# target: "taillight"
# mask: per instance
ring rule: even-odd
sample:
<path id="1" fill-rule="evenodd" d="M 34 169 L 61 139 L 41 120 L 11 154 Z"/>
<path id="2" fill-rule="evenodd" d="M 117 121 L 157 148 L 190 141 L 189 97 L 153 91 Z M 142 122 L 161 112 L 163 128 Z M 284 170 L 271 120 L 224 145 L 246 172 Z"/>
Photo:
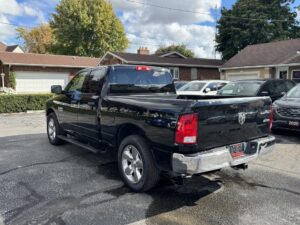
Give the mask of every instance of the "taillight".
<path id="1" fill-rule="evenodd" d="M 136 66 L 136 70 L 139 71 L 149 71 L 152 69 L 148 66 Z"/>
<path id="2" fill-rule="evenodd" d="M 270 110 L 270 131 L 272 129 L 273 123 L 273 109 L 271 105 Z"/>
<path id="3" fill-rule="evenodd" d="M 180 116 L 178 121 L 176 131 L 176 135 L 175 140 L 176 144 L 195 144 L 197 143 L 198 125 L 198 117 L 197 113 L 193 113 L 195 114 L 187 114 Z"/>

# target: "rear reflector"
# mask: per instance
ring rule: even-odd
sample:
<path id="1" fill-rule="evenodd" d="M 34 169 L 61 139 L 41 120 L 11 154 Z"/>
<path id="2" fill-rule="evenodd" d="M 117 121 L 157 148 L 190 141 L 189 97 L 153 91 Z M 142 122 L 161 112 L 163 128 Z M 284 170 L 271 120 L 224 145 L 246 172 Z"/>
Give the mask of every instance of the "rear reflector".
<path id="1" fill-rule="evenodd" d="M 273 123 L 273 109 L 271 105 L 270 110 L 270 129 L 272 129 Z"/>
<path id="2" fill-rule="evenodd" d="M 187 114 L 180 116 L 178 121 L 176 131 L 176 135 L 175 140 L 176 144 L 195 144 L 197 143 L 198 125 L 198 117 L 197 113 L 193 113 L 195 114 Z"/>
<path id="3" fill-rule="evenodd" d="M 148 66 L 136 66 L 136 70 L 139 71 L 149 71 L 152 69 Z"/>

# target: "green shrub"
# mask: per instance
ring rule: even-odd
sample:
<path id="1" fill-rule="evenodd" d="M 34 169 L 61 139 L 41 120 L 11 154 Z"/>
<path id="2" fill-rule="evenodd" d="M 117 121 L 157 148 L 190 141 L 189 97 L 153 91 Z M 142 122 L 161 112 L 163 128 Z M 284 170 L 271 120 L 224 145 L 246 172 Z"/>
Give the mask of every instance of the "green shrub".
<path id="1" fill-rule="evenodd" d="M 15 71 L 10 71 L 8 75 L 8 87 L 13 88 L 15 91 L 16 87 L 16 76 Z"/>
<path id="2" fill-rule="evenodd" d="M 29 110 L 44 110 L 46 105 L 46 101 L 55 95 L 51 94 L 1 94 L 0 97 L 0 113 L 10 113 L 21 112 L 25 112 Z"/>

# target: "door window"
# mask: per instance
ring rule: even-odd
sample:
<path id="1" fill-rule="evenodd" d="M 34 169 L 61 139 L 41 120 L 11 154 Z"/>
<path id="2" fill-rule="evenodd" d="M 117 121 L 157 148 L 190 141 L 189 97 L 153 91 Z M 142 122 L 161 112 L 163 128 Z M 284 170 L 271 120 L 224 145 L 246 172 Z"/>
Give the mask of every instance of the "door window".
<path id="1" fill-rule="evenodd" d="M 284 92 L 286 92 L 286 86 L 285 82 L 278 80 L 276 81 L 272 81 L 267 83 L 265 87 L 264 87 L 262 91 L 268 91 L 271 97 L 272 96 L 278 96 L 282 94 Z"/>
<path id="2" fill-rule="evenodd" d="M 102 68 L 94 70 L 93 70 L 88 77 L 88 81 L 85 84 L 83 88 L 83 93 L 87 93 L 97 95 L 95 94 L 99 95 L 102 89 L 102 87 L 104 83 L 107 70 L 106 68 Z"/>
<path id="3" fill-rule="evenodd" d="M 85 82 L 87 81 L 87 77 L 88 71 L 83 71 L 81 72 L 74 77 L 70 82 L 65 89 L 67 93 L 71 93 L 75 91 L 81 92 Z"/>

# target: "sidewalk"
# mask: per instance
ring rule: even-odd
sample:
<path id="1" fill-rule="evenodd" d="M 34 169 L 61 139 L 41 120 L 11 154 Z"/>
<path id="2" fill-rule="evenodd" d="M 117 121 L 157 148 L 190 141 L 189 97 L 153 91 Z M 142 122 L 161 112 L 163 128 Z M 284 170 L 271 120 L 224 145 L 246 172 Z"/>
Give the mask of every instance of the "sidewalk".
<path id="1" fill-rule="evenodd" d="M 27 114 L 28 113 L 10 114 L 0 114 L 0 137 L 4 137 L 11 136 L 29 134 L 34 134 L 45 133 L 46 131 L 46 120 L 44 111 L 39 113 Z"/>

